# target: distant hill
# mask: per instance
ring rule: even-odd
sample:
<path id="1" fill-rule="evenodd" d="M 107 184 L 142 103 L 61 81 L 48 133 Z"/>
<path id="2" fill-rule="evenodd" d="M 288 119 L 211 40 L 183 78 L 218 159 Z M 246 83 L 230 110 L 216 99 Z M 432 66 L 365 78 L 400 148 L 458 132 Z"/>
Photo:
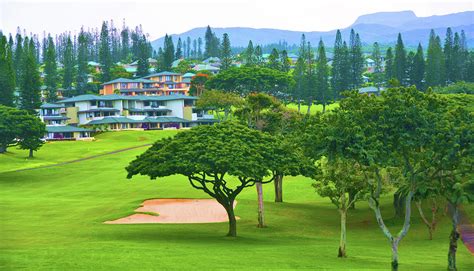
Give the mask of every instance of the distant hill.
<path id="1" fill-rule="evenodd" d="M 346 28 L 340 28 L 344 39 L 348 39 L 351 27 L 359 33 L 364 44 L 371 44 L 376 41 L 382 44 L 391 44 L 395 43 L 398 32 L 402 34 L 405 45 L 410 46 L 416 46 L 420 41 L 423 45 L 427 45 L 429 33 L 432 28 L 443 38 L 447 27 L 451 27 L 455 31 L 465 30 L 469 47 L 474 47 L 474 11 L 469 11 L 438 16 L 421 17 L 417 17 L 413 11 L 402 11 L 398 12 L 382 12 L 364 15 L 360 16 L 352 25 Z M 304 33 L 309 41 L 315 46 L 321 37 L 327 46 L 331 47 L 334 42 L 336 30 L 326 31 L 316 31 L 306 32 L 286 30 L 262 28 L 261 29 L 242 27 L 217 28 L 212 27 L 213 30 L 219 38 L 225 33 L 229 34 L 232 46 L 239 46 L 243 47 L 247 46 L 249 39 L 255 44 L 265 45 L 285 40 L 288 44 L 299 44 L 301 36 Z M 205 33 L 206 27 L 198 27 L 183 33 L 171 35 L 176 43 L 179 36 L 183 40 L 189 37 L 192 39 L 203 38 Z M 164 36 L 152 42 L 153 47 L 157 48 L 163 45 Z"/>

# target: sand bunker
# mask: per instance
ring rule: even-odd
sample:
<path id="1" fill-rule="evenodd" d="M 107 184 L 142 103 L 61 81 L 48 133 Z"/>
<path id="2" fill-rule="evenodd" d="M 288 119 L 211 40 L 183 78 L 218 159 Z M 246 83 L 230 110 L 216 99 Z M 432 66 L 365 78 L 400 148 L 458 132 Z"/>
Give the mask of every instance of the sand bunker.
<path id="1" fill-rule="evenodd" d="M 228 222 L 228 217 L 226 211 L 216 200 L 212 199 L 151 199 L 143 202 L 141 206 L 134 211 L 139 213 L 111 221 L 106 221 L 105 224 L 131 224 L 154 223 L 207 223 Z M 155 213 L 159 215 L 147 214 L 147 213 Z M 234 201 L 234 208 L 237 203 L 238 202 Z"/>

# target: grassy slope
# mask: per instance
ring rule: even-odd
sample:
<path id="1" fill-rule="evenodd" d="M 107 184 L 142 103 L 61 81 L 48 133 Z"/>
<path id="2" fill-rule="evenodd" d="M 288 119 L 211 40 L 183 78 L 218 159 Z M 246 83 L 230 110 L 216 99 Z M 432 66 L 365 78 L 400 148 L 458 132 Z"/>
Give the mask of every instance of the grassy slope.
<path id="1" fill-rule="evenodd" d="M 311 107 L 311 114 L 315 114 L 317 112 L 321 112 L 323 108 L 324 107 L 320 104 L 313 104 Z M 338 103 L 333 103 L 326 106 L 326 110 L 331 110 L 336 108 L 340 106 L 339 105 Z M 308 106 L 306 105 L 301 105 L 300 112 L 302 113 L 306 113 L 308 109 Z M 296 110 L 298 109 L 298 105 L 294 103 L 286 105 L 289 108 Z"/>
<path id="2" fill-rule="evenodd" d="M 165 135 L 170 136 L 175 134 L 176 130 L 167 130 L 163 131 L 138 131 L 110 132 L 97 135 L 95 141 L 67 141 L 47 142 L 39 151 L 35 152 L 33 159 L 28 159 L 28 151 L 19 149 L 15 147 L 9 148 L 7 153 L 0 155 L 0 172 L 10 171 L 19 169 L 35 167 L 59 163 L 72 160 L 104 153 L 129 147 L 138 146 L 154 142 L 157 138 Z"/>
<path id="3" fill-rule="evenodd" d="M 359 203 L 357 210 L 348 215 L 348 259 L 336 258 L 339 235 L 339 214 L 327 200 L 317 197 L 310 185 L 311 181 L 302 177 L 289 178 L 285 180 L 284 195 L 286 203 L 280 204 L 273 203 L 272 185 L 265 185 L 266 213 L 268 228 L 256 229 L 256 195 L 254 187 L 247 189 L 239 196 L 236 214 L 242 218 L 238 222 L 238 239 L 226 239 L 227 223 L 187 225 L 103 225 L 103 221 L 118 218 L 131 213 L 146 198 L 203 198 L 207 195 L 190 187 L 185 178 L 174 175 L 154 182 L 143 176 L 126 181 L 123 168 L 137 155 L 146 149 L 142 148 L 126 152 L 53 168 L 0 174 L 0 269 L 60 270 L 81 269 L 188 269 L 230 268 L 249 269 L 261 268 L 360 269 L 388 269 L 390 260 L 390 246 L 377 226 L 373 214 L 364 202 Z M 400 246 L 400 260 L 402 270 L 445 270 L 448 243 L 449 221 L 444 216 L 433 241 L 427 240 L 427 232 L 415 212 L 412 227 Z M 458 253 L 458 263 L 461 270 L 472 270 L 474 259 L 460 242 Z M 382 204 L 386 217 L 391 217 L 392 210 L 388 197 Z M 402 222 L 388 219 L 387 224 L 397 232 Z M 66 143 L 62 154 L 67 155 L 71 148 Z"/>

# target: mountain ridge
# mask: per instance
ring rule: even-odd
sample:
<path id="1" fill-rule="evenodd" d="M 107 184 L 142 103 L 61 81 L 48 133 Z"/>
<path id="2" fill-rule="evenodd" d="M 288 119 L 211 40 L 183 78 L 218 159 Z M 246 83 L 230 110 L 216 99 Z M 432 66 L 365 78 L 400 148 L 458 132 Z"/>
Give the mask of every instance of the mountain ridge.
<path id="1" fill-rule="evenodd" d="M 426 46 L 431 28 L 443 39 L 447 27 L 451 27 L 454 32 L 465 31 L 469 48 L 474 46 L 474 11 L 469 11 L 454 13 L 443 15 L 436 15 L 424 17 L 417 17 L 413 11 L 400 11 L 398 12 L 380 12 L 362 15 L 357 18 L 352 25 L 340 29 L 344 39 L 348 40 L 349 33 L 351 28 L 358 32 L 364 44 L 371 44 L 376 41 L 382 44 L 392 44 L 396 42 L 397 34 L 401 32 L 406 46 L 415 46 L 419 43 Z M 232 46 L 239 47 L 246 47 L 250 39 L 255 44 L 263 45 L 285 41 L 290 45 L 299 44 L 301 35 L 305 34 L 308 41 L 315 45 L 321 37 L 327 46 L 331 47 L 335 38 L 336 29 L 327 31 L 301 31 L 287 30 L 272 28 L 262 28 L 240 27 L 213 27 L 212 29 L 220 39 L 225 32 L 229 34 Z M 182 33 L 171 35 L 175 43 L 180 36 L 183 41 L 189 36 L 192 40 L 199 37 L 204 37 L 206 27 L 197 27 Z M 164 37 L 152 41 L 152 46 L 156 49 L 163 45 Z"/>

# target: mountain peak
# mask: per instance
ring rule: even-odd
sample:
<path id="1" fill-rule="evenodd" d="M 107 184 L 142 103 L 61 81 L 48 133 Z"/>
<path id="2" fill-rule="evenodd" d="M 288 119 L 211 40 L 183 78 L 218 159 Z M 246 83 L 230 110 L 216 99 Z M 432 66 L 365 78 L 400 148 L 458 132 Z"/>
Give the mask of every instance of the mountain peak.
<path id="1" fill-rule="evenodd" d="M 353 25 L 362 24 L 377 24 L 395 27 L 402 25 L 410 21 L 416 20 L 418 18 L 413 11 L 407 10 L 408 11 L 388 12 L 380 12 L 359 16 Z"/>

